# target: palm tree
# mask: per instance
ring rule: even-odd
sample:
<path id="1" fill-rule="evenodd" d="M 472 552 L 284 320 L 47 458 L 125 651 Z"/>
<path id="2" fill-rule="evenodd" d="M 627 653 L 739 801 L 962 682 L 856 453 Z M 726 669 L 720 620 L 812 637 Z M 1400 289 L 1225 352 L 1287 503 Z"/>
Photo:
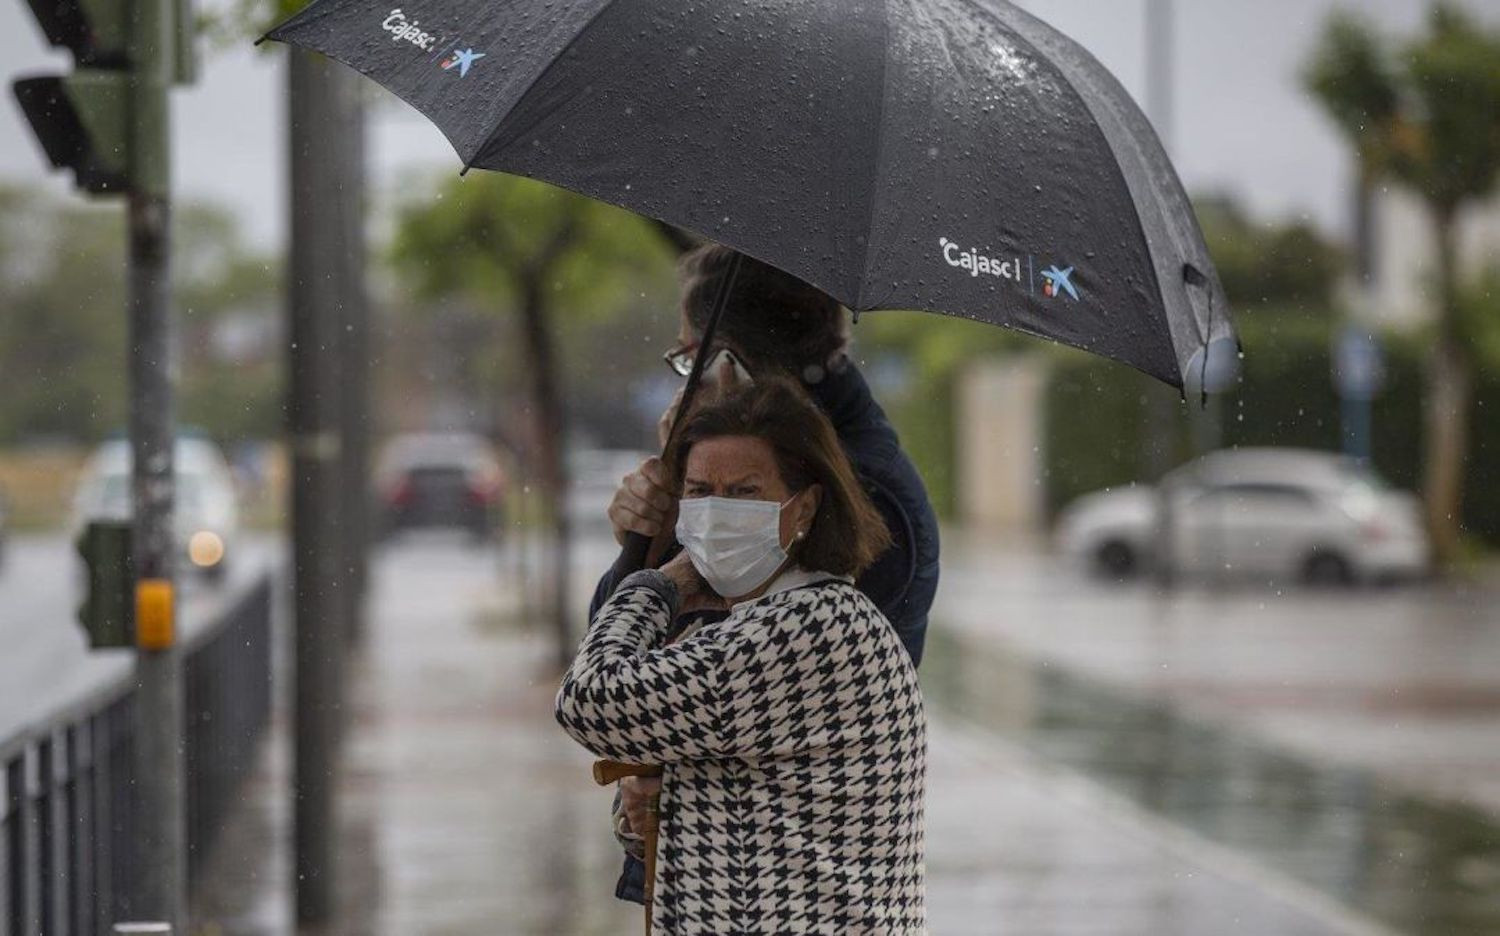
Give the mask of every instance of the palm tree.
<path id="1" fill-rule="evenodd" d="M 1452 2 L 1433 6 L 1426 34 L 1396 47 L 1355 16 L 1336 13 L 1304 75 L 1306 86 L 1352 144 L 1357 157 L 1361 185 L 1366 196 L 1381 179 L 1388 178 L 1418 194 L 1427 205 L 1438 255 L 1436 321 L 1429 365 L 1423 491 L 1428 524 L 1440 559 L 1453 560 L 1460 546 L 1464 467 L 1468 455 L 1475 363 L 1472 344 L 1464 333 L 1457 262 L 1458 221 L 1464 208 L 1491 195 L 1500 180 L 1500 35 L 1483 29 Z"/>

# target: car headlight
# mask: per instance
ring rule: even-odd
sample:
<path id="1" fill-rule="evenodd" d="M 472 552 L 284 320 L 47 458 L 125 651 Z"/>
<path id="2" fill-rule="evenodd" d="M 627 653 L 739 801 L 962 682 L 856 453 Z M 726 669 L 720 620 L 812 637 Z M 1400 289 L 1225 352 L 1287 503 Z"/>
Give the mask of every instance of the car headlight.
<path id="1" fill-rule="evenodd" d="M 1348 489 L 1344 494 L 1341 500 L 1341 505 L 1346 514 L 1352 519 L 1361 524 L 1368 523 L 1375 519 L 1378 513 L 1379 502 L 1375 492 L 1367 486 L 1357 485 Z"/>
<path id="2" fill-rule="evenodd" d="M 191 536 L 188 546 L 188 554 L 192 563 L 201 568 L 207 568 L 215 566 L 223 560 L 225 553 L 225 546 L 221 537 L 210 531 L 198 531 Z"/>

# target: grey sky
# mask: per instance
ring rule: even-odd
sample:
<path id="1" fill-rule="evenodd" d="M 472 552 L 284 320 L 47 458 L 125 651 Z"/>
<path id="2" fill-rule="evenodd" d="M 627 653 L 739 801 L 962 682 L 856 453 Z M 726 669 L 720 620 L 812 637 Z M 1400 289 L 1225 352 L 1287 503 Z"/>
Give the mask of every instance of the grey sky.
<path id="1" fill-rule="evenodd" d="M 1421 24 L 1428 3 L 1424 0 L 1176 0 L 1176 105 L 1174 154 L 1191 191 L 1221 190 L 1240 195 L 1260 217 L 1308 216 L 1336 233 L 1343 228 L 1349 160 L 1345 149 L 1298 88 L 1297 72 L 1330 9 L 1356 6 L 1388 30 L 1410 30 Z M 243 48 L 219 52 L 207 61 L 201 84 L 177 95 L 175 152 L 180 194 L 229 204 L 242 214 L 255 241 L 267 246 L 279 243 L 283 221 L 282 71 L 280 55 L 255 52 L 247 42 Z M 1140 99 L 1145 85 L 1144 0 L 1025 0 L 1024 5 L 1088 46 Z M 433 172 L 457 168 L 457 159 L 440 135 L 406 106 L 387 98 L 378 109 L 372 127 L 372 169 L 376 183 L 387 190 L 420 181 Z M 48 172 L 10 93 L 0 107 L 0 179 L 68 191 L 65 176 Z M 0 15 L 0 60 L 4 73 L 67 68 L 67 56 L 48 50 L 20 0 L 7 0 Z M 1468 8 L 1500 22 L 1500 0 L 1465 0 Z"/>

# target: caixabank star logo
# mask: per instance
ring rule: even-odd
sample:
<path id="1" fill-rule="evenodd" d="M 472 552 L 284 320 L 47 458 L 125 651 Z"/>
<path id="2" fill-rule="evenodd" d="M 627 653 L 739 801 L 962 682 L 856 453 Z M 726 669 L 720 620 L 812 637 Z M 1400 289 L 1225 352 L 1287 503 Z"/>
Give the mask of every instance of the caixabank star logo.
<path id="1" fill-rule="evenodd" d="M 1062 269 L 1054 265 L 1041 272 L 1044 280 L 1043 289 L 1043 296 L 1050 298 L 1055 298 L 1065 293 L 1075 301 L 1079 301 L 1080 297 L 1076 285 L 1071 281 L 1075 270 L 1074 266 Z"/>
<path id="2" fill-rule="evenodd" d="M 459 49 L 456 45 L 450 54 L 439 66 L 447 72 L 458 68 L 460 78 L 466 77 L 472 67 L 477 60 L 486 57 L 487 53 L 477 52 L 471 48 Z"/>

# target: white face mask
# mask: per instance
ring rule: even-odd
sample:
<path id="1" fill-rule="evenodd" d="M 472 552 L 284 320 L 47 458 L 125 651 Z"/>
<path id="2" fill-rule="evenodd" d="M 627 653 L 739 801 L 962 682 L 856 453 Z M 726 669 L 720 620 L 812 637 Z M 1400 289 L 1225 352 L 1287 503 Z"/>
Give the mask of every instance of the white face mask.
<path id="1" fill-rule="evenodd" d="M 681 499 L 675 535 L 687 552 L 695 568 L 719 595 L 726 598 L 735 598 L 750 594 L 769 580 L 789 557 L 780 542 L 780 515 L 785 505 L 774 502 L 716 497 Z"/>

